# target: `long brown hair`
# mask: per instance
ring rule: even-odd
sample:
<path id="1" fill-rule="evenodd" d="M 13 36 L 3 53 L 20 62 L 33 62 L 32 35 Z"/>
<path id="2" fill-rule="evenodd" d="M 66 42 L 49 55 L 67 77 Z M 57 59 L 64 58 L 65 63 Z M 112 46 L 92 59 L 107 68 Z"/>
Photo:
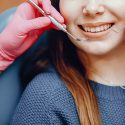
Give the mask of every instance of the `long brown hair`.
<path id="1" fill-rule="evenodd" d="M 87 75 L 86 64 L 86 59 L 85 62 L 84 60 L 85 64 L 81 63 L 78 57 L 77 50 L 76 52 L 76 47 L 72 44 L 68 38 L 65 33 L 61 32 L 62 31 L 50 30 L 49 33 L 48 45 L 40 50 L 37 55 L 33 61 L 33 65 L 32 70 L 31 69 L 29 73 L 28 71 L 28 77 L 25 75 L 23 70 L 22 76 L 23 82 L 29 81 L 32 78 L 37 74 L 40 72 L 44 71 L 51 61 L 51 64 L 55 67 L 57 71 L 60 75 L 63 80 L 71 93 L 73 95 L 77 108 L 81 125 L 101 125 L 101 120 L 99 112 L 97 100 L 93 91 L 89 84 Z M 59 11 L 59 0 L 50 0 L 52 1 L 52 5 Z M 25 70 L 24 66 L 23 67 Z"/>

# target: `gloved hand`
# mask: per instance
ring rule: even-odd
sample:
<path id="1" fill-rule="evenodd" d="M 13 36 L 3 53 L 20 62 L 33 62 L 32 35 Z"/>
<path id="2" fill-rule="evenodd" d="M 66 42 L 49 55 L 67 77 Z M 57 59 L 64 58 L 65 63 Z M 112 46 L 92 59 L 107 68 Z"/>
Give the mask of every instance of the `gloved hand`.
<path id="1" fill-rule="evenodd" d="M 50 19 L 47 17 L 43 17 L 30 3 L 26 2 L 25 2 L 18 6 L 16 13 L 15 11 L 15 13 L 14 16 L 10 22 L 4 30 L 0 35 L 0 71 L 2 71 L 6 69 L 13 61 L 31 46 L 44 31 L 52 27 L 52 25 Z M 40 6 L 46 13 L 51 15 L 52 16 L 62 24 L 64 23 L 64 19 L 63 18 L 55 9 L 51 4 L 50 0 L 33 0 L 36 4 Z"/>

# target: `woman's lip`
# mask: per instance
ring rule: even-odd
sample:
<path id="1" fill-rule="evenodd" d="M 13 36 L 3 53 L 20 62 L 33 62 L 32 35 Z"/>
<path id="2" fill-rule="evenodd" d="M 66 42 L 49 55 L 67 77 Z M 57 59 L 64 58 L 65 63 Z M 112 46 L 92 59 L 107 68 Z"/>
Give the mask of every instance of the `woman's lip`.
<path id="1" fill-rule="evenodd" d="M 85 36 L 88 38 L 100 38 L 106 36 L 108 33 L 109 35 L 109 31 L 110 32 L 112 27 L 106 30 L 105 31 L 97 32 L 87 32 L 81 29 L 80 26 L 78 26 L 81 31 L 79 32 L 83 31 L 82 32 L 84 35 Z M 100 24 L 96 24 L 94 25 L 98 26 L 102 25 L 102 24 L 102 23 L 99 23 Z M 103 24 L 103 26 L 105 24 L 107 23 L 103 23 Z M 112 23 L 112 25 L 113 27 L 114 23 Z M 108 22 L 108 24 L 109 24 L 109 23 Z M 111 24 L 111 23 L 110 22 L 110 24 Z M 90 25 L 89 24 L 89 26 L 90 26 Z M 92 26 L 92 25 L 91 24 L 91 26 Z M 93 25 L 93 27 L 94 27 L 94 26 Z"/>
<path id="2" fill-rule="evenodd" d="M 96 23 L 85 23 L 81 26 L 91 27 L 95 27 L 104 25 L 111 24 L 115 24 L 112 22 L 98 22 Z"/>

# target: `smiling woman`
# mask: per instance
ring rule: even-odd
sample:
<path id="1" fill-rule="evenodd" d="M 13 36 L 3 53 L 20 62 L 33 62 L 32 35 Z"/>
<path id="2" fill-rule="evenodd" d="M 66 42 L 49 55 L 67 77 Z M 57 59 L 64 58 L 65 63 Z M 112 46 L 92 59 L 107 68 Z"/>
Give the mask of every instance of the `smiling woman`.
<path id="1" fill-rule="evenodd" d="M 31 55 L 31 59 L 28 59 L 24 65 L 22 65 L 22 70 L 21 77 L 22 75 L 22 80 L 25 84 L 29 83 L 28 84 L 17 107 L 12 121 L 12 125 L 19 125 L 24 124 L 29 125 L 33 124 L 34 125 L 38 124 L 47 125 L 125 125 L 125 92 L 122 86 L 125 86 L 125 31 L 123 27 L 125 26 L 125 14 L 123 14 L 125 11 L 125 0 L 113 1 L 115 0 L 47 0 L 38 0 L 37 3 L 40 6 L 46 11 L 44 5 L 47 5 L 51 10 L 50 16 L 56 17 L 54 10 L 58 10 L 63 17 L 66 25 L 68 32 L 75 35 L 79 38 L 89 38 L 85 41 L 78 41 L 65 34 L 61 31 L 53 29 L 51 29 L 48 33 L 49 38 L 47 42 L 47 46 L 41 46 L 34 55 Z M 122 29 L 118 33 L 114 32 L 118 28 Z M 23 18 L 26 13 L 23 7 Z M 30 11 L 33 12 L 33 8 L 28 11 L 28 16 Z M 26 4 L 26 9 L 31 5 Z"/>
<path id="2" fill-rule="evenodd" d="M 11 7 L 19 5 L 20 3 L 26 1 L 24 0 L 8 0 L 10 1 L 6 0 L 0 0 L 0 13 Z"/>

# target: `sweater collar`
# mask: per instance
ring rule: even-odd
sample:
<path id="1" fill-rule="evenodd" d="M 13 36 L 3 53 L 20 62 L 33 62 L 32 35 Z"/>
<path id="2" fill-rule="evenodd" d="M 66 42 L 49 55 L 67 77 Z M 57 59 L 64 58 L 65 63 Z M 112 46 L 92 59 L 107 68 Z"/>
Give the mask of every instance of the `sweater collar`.
<path id="1" fill-rule="evenodd" d="M 90 85 L 92 88 L 97 97 L 108 99 L 113 100 L 118 100 L 125 99 L 125 89 L 120 88 L 122 87 L 116 86 L 110 86 L 99 83 L 92 80 L 89 80 Z"/>

